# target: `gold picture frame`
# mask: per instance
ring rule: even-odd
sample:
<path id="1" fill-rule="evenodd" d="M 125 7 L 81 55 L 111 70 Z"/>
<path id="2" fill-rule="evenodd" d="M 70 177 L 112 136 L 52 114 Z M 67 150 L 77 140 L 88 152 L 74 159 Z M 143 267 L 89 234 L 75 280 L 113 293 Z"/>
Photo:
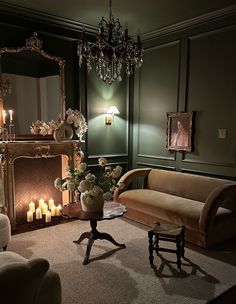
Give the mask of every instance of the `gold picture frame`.
<path id="1" fill-rule="evenodd" d="M 192 124 L 193 112 L 168 112 L 167 115 L 167 145 L 166 145 L 168 150 L 180 151 L 184 151 L 191 152 L 192 150 Z"/>

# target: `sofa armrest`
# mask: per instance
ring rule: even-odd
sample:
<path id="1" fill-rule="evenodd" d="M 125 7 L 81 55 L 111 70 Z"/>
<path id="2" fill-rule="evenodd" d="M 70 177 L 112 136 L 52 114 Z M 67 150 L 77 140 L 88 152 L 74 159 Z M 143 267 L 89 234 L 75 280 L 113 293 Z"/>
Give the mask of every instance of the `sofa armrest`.
<path id="1" fill-rule="evenodd" d="M 114 193 L 114 201 L 117 201 L 118 197 L 119 196 L 121 192 L 125 191 L 131 183 L 137 179 L 137 178 L 141 176 L 146 177 L 152 169 L 150 168 L 143 168 L 139 169 L 134 169 L 130 170 L 123 175 L 118 182 L 118 184 L 121 183 L 123 183 L 124 187 L 122 189 L 117 187 Z"/>
<path id="2" fill-rule="evenodd" d="M 236 184 L 234 185 L 230 184 L 226 184 L 217 188 L 209 194 L 209 195 L 206 200 L 200 217 L 199 224 L 199 230 L 202 232 L 210 231 L 208 230 L 212 227 L 215 216 L 219 207 L 225 198 L 236 195 Z"/>

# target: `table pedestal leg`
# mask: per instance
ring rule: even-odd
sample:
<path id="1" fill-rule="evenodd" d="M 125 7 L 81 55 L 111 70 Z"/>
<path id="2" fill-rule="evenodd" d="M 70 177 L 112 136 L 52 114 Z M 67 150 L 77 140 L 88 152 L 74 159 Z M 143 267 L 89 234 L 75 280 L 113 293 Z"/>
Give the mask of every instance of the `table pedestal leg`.
<path id="1" fill-rule="evenodd" d="M 83 240 L 86 238 L 88 238 L 88 242 L 85 257 L 83 263 L 83 265 L 85 265 L 89 263 L 89 259 L 91 248 L 94 242 L 94 240 L 101 239 L 101 240 L 104 239 L 109 241 L 114 244 L 114 245 L 122 248 L 126 248 L 125 244 L 121 244 L 115 241 L 113 237 L 110 234 L 106 233 L 102 233 L 100 232 L 96 229 L 97 225 L 97 220 L 90 220 L 90 225 L 92 229 L 90 232 L 86 232 L 82 233 L 82 234 L 77 241 L 73 241 L 73 242 L 78 244 Z"/>

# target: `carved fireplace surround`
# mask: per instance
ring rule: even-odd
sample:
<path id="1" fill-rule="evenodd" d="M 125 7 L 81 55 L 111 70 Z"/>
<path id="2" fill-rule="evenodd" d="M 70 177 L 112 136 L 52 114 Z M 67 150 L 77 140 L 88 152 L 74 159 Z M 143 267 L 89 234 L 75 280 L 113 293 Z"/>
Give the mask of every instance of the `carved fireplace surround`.
<path id="1" fill-rule="evenodd" d="M 16 196 L 15 181 L 16 175 L 20 176 L 22 188 L 24 188 L 24 176 L 27 176 L 27 170 L 30 174 L 34 169 L 34 163 L 37 164 L 37 162 L 31 161 L 25 171 L 24 168 L 24 161 L 28 159 L 34 160 L 39 159 L 43 160 L 44 159 L 48 161 L 58 158 L 61 165 L 61 177 L 63 174 L 62 170 L 67 164 L 72 168 L 76 166 L 81 160 L 83 154 L 80 148 L 80 142 L 71 140 L 62 142 L 50 141 L 30 141 L 8 142 L 0 142 L 0 165 L 1 163 L 0 172 L 0 212 L 7 214 L 11 222 L 13 229 L 17 223 L 16 216 Z M 51 174 L 47 168 L 42 164 L 38 165 L 42 167 L 40 171 L 44 170 L 44 176 L 48 176 Z M 37 176 L 39 183 L 44 177 Z M 42 194 L 44 190 L 44 186 L 41 186 Z M 20 166 L 17 164 L 20 160 Z M 32 185 L 33 188 L 36 185 Z M 37 175 L 37 168 L 36 170 L 35 169 Z M 17 168 L 18 174 L 16 171 Z"/>

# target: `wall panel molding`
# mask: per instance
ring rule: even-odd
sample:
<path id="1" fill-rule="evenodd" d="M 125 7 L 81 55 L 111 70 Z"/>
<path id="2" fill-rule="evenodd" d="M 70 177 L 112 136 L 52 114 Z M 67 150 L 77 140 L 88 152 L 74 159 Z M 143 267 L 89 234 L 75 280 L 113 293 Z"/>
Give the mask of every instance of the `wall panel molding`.
<path id="1" fill-rule="evenodd" d="M 164 165 L 154 164 L 143 162 L 137 162 L 138 167 L 139 166 L 146 167 L 150 167 L 164 169 L 176 171 L 176 167 L 174 166 L 170 166 Z"/>
<path id="2" fill-rule="evenodd" d="M 128 154 L 116 153 L 118 154 L 108 154 L 92 155 L 88 155 L 88 159 L 95 159 L 103 157 L 106 158 L 122 157 L 128 157 Z"/>
<path id="3" fill-rule="evenodd" d="M 216 178 L 221 178 L 223 179 L 234 180 L 235 182 L 236 178 L 236 177 L 232 177 L 224 175 L 222 175 L 215 173 L 212 172 L 207 170 L 197 170 L 185 168 L 182 167 L 181 170 L 181 172 L 186 173 L 192 174 L 203 175 Z"/>
<path id="4" fill-rule="evenodd" d="M 176 153 L 175 156 L 171 157 L 172 156 L 167 157 L 163 156 L 149 155 L 142 154 L 138 154 L 137 157 L 148 158 L 156 159 L 165 160 L 170 160 L 175 161 L 176 159 Z"/>

